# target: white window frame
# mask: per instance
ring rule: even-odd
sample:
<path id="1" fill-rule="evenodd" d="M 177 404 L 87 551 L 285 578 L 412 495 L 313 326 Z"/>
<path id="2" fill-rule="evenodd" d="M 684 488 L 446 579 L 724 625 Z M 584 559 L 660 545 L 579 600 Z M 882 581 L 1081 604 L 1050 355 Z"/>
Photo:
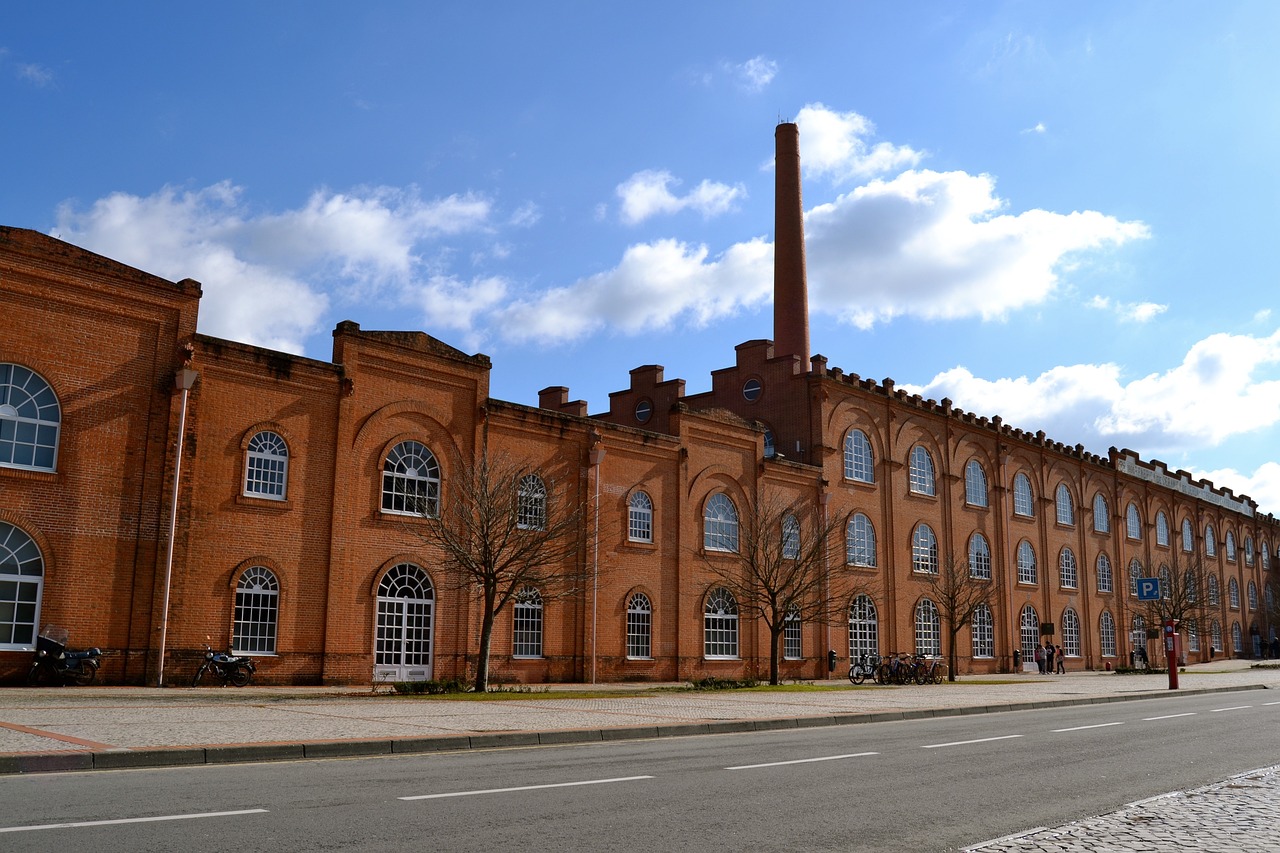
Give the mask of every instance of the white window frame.
<path id="1" fill-rule="evenodd" d="M 1131 540 L 1140 541 L 1142 537 L 1141 520 L 1141 515 L 1135 502 L 1129 502 L 1126 508 L 1126 537 Z"/>
<path id="2" fill-rule="evenodd" d="M 1096 562 L 1096 588 L 1098 593 L 1109 593 L 1113 592 L 1113 566 L 1107 554 L 1103 553 L 1099 553 Z"/>
<path id="3" fill-rule="evenodd" d="M 629 659 L 652 660 L 652 626 L 653 622 L 652 605 L 645 593 L 637 592 L 630 597 L 627 608 L 627 655 Z"/>
<path id="4" fill-rule="evenodd" d="M 739 623 L 738 606 L 736 600 L 728 590 L 722 587 L 711 591 L 708 595 L 704 609 L 704 658 L 710 660 L 734 660 L 739 658 Z"/>
<path id="5" fill-rule="evenodd" d="M 517 528 L 527 530 L 544 530 L 547 522 L 548 491 L 541 477 L 533 473 L 522 476 L 518 488 L 518 505 Z"/>
<path id="6" fill-rule="evenodd" d="M 1169 547 L 1170 543 L 1170 531 L 1167 514 L 1161 509 L 1156 515 L 1156 545 L 1163 547 Z"/>
<path id="7" fill-rule="evenodd" d="M 407 440 L 397 443 L 387 454 L 383 463 L 381 512 L 384 514 L 435 517 L 439 515 L 440 469 L 433 453 L 422 443 L 415 440 Z"/>
<path id="8" fill-rule="evenodd" d="M 1109 611 L 1104 610 L 1101 614 L 1099 620 L 1100 653 L 1102 657 L 1117 657 L 1117 640 L 1115 620 Z"/>
<path id="9" fill-rule="evenodd" d="M 939 568 L 938 561 L 938 548 L 936 535 L 928 524 L 922 522 L 913 530 L 912 543 L 912 563 L 914 572 L 938 575 Z"/>
<path id="10" fill-rule="evenodd" d="M 739 545 L 739 524 L 736 506 L 731 498 L 724 492 L 718 492 L 709 496 L 704 506 L 704 548 L 708 551 L 731 553 L 737 553 Z"/>
<path id="11" fill-rule="evenodd" d="M 992 658 L 994 654 L 994 624 L 991 608 L 985 603 L 980 603 L 974 610 L 971 617 L 971 632 L 972 652 L 974 658 Z"/>
<path id="12" fill-rule="evenodd" d="M 1066 589 L 1077 589 L 1079 585 L 1078 576 L 1078 564 L 1073 550 L 1069 547 L 1064 546 L 1060 552 L 1059 563 L 1060 576 L 1059 581 L 1060 587 Z"/>
<path id="13" fill-rule="evenodd" d="M 986 538 L 981 532 L 975 531 L 970 538 L 968 552 L 970 578 L 992 580 L 992 562 L 990 545 Z"/>
<path id="14" fill-rule="evenodd" d="M 518 659 L 539 659 L 543 657 L 544 609 L 543 601 L 539 591 L 531 586 L 525 586 L 515 597 L 513 604 L 512 643 L 512 657 Z"/>
<path id="15" fill-rule="evenodd" d="M 1056 522 L 1062 526 L 1075 526 L 1075 514 L 1074 501 L 1069 488 L 1064 483 L 1060 483 L 1057 488 L 1055 498 Z"/>
<path id="16" fill-rule="evenodd" d="M 875 530 L 870 518 L 866 514 L 859 512 L 853 515 L 846 528 L 846 564 L 865 567 L 876 567 L 877 563 Z"/>
<path id="17" fill-rule="evenodd" d="M 929 598 L 924 598 L 917 604 L 915 623 L 915 650 L 917 654 L 936 656 L 941 655 L 941 638 L 940 615 L 936 605 Z"/>
<path id="18" fill-rule="evenodd" d="M 1062 613 L 1062 648 L 1065 657 L 1079 658 L 1081 654 L 1081 628 L 1079 616 L 1073 608 L 1067 606 Z"/>
<path id="19" fill-rule="evenodd" d="M 4 609 L 12 615 L 0 623 L 0 650 L 17 651 L 30 651 L 34 649 L 40 623 L 45 565 L 42 552 L 34 539 L 25 530 L 0 519 L 0 580 L 5 582 L 0 588 L 0 604 L 9 605 Z"/>
<path id="20" fill-rule="evenodd" d="M 1034 517 L 1034 493 L 1029 475 L 1019 471 L 1014 477 L 1013 511 L 1015 515 L 1023 517 Z"/>
<path id="21" fill-rule="evenodd" d="M 1018 579 L 1019 584 L 1035 585 L 1038 581 L 1038 575 L 1035 551 L 1029 540 L 1023 539 L 1018 543 L 1016 555 Z"/>
<path id="22" fill-rule="evenodd" d="M 878 614 L 873 598 L 862 593 L 851 602 L 848 615 L 849 649 L 850 660 L 855 661 L 868 654 L 879 655 L 878 636 Z"/>
<path id="23" fill-rule="evenodd" d="M 274 572 L 263 566 L 251 566 L 242 574 L 237 583 L 234 604 L 232 649 L 235 654 L 246 655 L 274 655 L 276 651 L 279 605 L 279 582 Z"/>
<path id="24" fill-rule="evenodd" d="M 1109 505 L 1104 495 L 1100 492 L 1095 494 L 1093 506 L 1093 528 L 1096 533 L 1110 533 L 1110 516 Z"/>
<path id="25" fill-rule="evenodd" d="M 13 363 L 0 363 L 0 467 L 38 471 L 56 471 L 62 418 L 59 400 L 51 385 L 41 376 L 25 366 Z"/>
<path id="26" fill-rule="evenodd" d="M 802 660 L 802 627 L 799 609 L 795 604 L 788 608 L 784 617 L 783 636 L 783 660 Z"/>
<path id="27" fill-rule="evenodd" d="M 631 496 L 628 501 L 628 541 L 643 543 L 650 543 L 654 541 L 653 531 L 654 511 L 652 499 L 645 491 L 637 490 Z"/>
<path id="28" fill-rule="evenodd" d="M 979 461 L 972 458 L 966 465 L 965 480 L 965 495 L 966 503 L 972 506 L 985 508 L 989 506 L 989 489 L 985 470 Z"/>
<path id="29" fill-rule="evenodd" d="M 846 479 L 869 484 L 874 482 L 874 456 L 868 436 L 862 430 L 855 428 L 846 435 L 844 445 L 844 475 Z"/>
<path id="30" fill-rule="evenodd" d="M 926 496 L 936 496 L 936 490 L 935 469 L 931 455 L 927 449 L 921 445 L 917 445 L 911 449 L 909 469 L 909 490 L 914 494 Z"/>

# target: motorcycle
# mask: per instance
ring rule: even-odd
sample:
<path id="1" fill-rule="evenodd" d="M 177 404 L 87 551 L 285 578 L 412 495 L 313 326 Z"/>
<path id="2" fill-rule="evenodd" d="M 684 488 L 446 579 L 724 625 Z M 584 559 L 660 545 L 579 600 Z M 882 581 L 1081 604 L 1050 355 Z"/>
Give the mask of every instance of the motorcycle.
<path id="1" fill-rule="evenodd" d="M 227 652 L 214 652 L 208 644 L 204 644 L 205 649 L 204 660 L 194 675 L 191 684 L 196 688 L 207 671 L 221 680 L 224 687 L 228 682 L 240 688 L 249 684 L 256 669 L 254 661 L 249 656 L 234 656 Z"/>
<path id="2" fill-rule="evenodd" d="M 73 684 L 84 686 L 93 683 L 100 667 L 101 650 L 96 647 L 85 650 L 68 650 L 66 645 L 69 634 L 67 630 L 54 625 L 44 625 L 37 637 L 35 657 L 27 676 L 27 684 L 33 686 L 44 680 L 62 685 Z"/>

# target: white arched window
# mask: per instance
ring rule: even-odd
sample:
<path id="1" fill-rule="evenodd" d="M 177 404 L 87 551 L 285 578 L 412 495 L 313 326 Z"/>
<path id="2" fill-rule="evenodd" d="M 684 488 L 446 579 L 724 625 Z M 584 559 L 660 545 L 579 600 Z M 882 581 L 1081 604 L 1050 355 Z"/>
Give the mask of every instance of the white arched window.
<path id="1" fill-rule="evenodd" d="M 704 612 L 704 656 L 709 659 L 736 659 L 738 655 L 738 608 L 735 597 L 726 589 L 718 588 L 709 593 Z"/>
<path id="2" fill-rule="evenodd" d="M 848 623 L 849 633 L 849 650 L 850 660 L 857 660 L 866 655 L 878 655 L 878 618 L 876 608 L 871 598 L 864 594 L 855 598 L 850 606 Z"/>
<path id="3" fill-rule="evenodd" d="M 1257 584 L 1250 579 L 1247 589 L 1247 597 L 1248 605 L 1251 611 L 1257 611 L 1259 602 Z"/>
<path id="4" fill-rule="evenodd" d="M 1075 526 L 1075 513 L 1074 502 L 1069 489 L 1065 484 L 1059 484 L 1056 491 L 1055 505 L 1056 509 L 1056 520 L 1059 525 Z"/>
<path id="5" fill-rule="evenodd" d="M 994 626 L 992 612 L 989 606 L 985 603 L 981 603 L 972 611 L 971 622 L 971 635 L 973 654 L 974 658 L 991 658 L 994 654 Z"/>
<path id="6" fill-rule="evenodd" d="M 652 607 L 649 598 L 642 593 L 634 593 L 629 600 L 627 607 L 627 657 L 634 659 L 650 659 L 652 655 Z"/>
<path id="7" fill-rule="evenodd" d="M 989 506 L 988 485 L 986 473 L 980 462 L 975 459 L 969 461 L 966 466 L 965 485 L 966 503 L 972 506 L 985 507 Z"/>
<path id="8" fill-rule="evenodd" d="M 244 496 L 278 500 L 284 500 L 287 494 L 288 454 L 287 446 L 282 437 L 272 431 L 261 431 L 251 436 L 246 449 L 245 479 L 243 492 Z"/>
<path id="9" fill-rule="evenodd" d="M 704 548 L 709 551 L 738 552 L 738 515 L 733 501 L 725 493 L 716 493 L 707 500 L 704 510 Z"/>
<path id="10" fill-rule="evenodd" d="M 1181 543 L 1182 551 L 1186 553 L 1191 553 L 1194 549 L 1194 534 L 1190 519 L 1183 519 L 1181 526 Z"/>
<path id="11" fill-rule="evenodd" d="M 990 547 L 988 542 L 981 532 L 976 532 L 970 537 L 968 554 L 970 576 L 977 579 L 990 580 L 992 568 Z"/>
<path id="12" fill-rule="evenodd" d="M 1110 512 L 1108 503 L 1102 493 L 1097 493 L 1094 498 L 1093 507 L 1093 528 L 1095 532 L 1104 533 L 1110 533 Z"/>
<path id="13" fill-rule="evenodd" d="M 1227 530 L 1224 537 L 1224 547 L 1226 559 L 1231 562 L 1235 562 L 1237 558 L 1236 543 L 1233 531 Z"/>
<path id="14" fill-rule="evenodd" d="M 874 471 L 873 456 L 870 444 L 866 434 L 858 429 L 851 429 L 845 438 L 844 447 L 844 476 L 848 479 L 866 483 L 874 483 Z"/>
<path id="15" fill-rule="evenodd" d="M 22 365 L 0 362 L 0 466 L 34 470 L 54 471 L 56 464 L 61 418 L 60 404 L 50 385 L 41 377 Z"/>
<path id="16" fill-rule="evenodd" d="M 1138 591 L 1138 581 L 1142 574 L 1142 567 L 1140 562 L 1136 558 L 1130 561 L 1129 568 L 1129 596 L 1136 596 Z"/>
<path id="17" fill-rule="evenodd" d="M 1076 558 L 1073 551 L 1068 547 L 1061 549 L 1059 561 L 1060 577 L 1060 587 L 1073 589 L 1078 587 L 1078 568 Z"/>
<path id="18" fill-rule="evenodd" d="M 432 671 L 432 628 L 434 612 L 434 589 L 425 572 L 418 566 L 402 562 L 389 569 L 380 583 L 378 593 L 374 675 L 397 681 L 419 681 L 431 679 Z"/>
<path id="19" fill-rule="evenodd" d="M 1214 528 L 1212 524 L 1207 524 L 1205 528 L 1204 541 L 1205 539 L 1205 555 L 1211 557 L 1215 557 L 1217 550 L 1216 537 Z"/>
<path id="20" fill-rule="evenodd" d="M 939 613 L 935 604 L 927 598 L 921 600 L 916 609 L 916 654 L 939 656 L 941 647 L 940 638 L 941 634 Z"/>
<path id="21" fill-rule="evenodd" d="M 531 586 L 526 586 L 514 597 L 513 614 L 513 657 L 522 658 L 540 658 L 543 654 L 543 601 L 538 590 Z"/>
<path id="22" fill-rule="evenodd" d="M 433 454 L 420 442 L 410 440 L 399 443 L 388 453 L 383 466 L 382 499 L 382 511 L 388 514 L 437 516 L 439 507 L 440 469 Z"/>
<path id="23" fill-rule="evenodd" d="M 628 540 L 635 542 L 649 543 L 653 542 L 653 501 L 645 491 L 636 491 L 631 496 L 628 502 Z"/>
<path id="24" fill-rule="evenodd" d="M 1138 508 L 1135 503 L 1130 502 L 1127 506 L 1126 511 L 1126 536 L 1132 540 L 1141 540 L 1141 520 Z"/>
<path id="25" fill-rule="evenodd" d="M 1108 611 L 1103 611 L 1100 617 L 1099 627 L 1100 647 L 1101 655 L 1105 657 L 1113 657 L 1117 656 L 1116 628 L 1114 618 Z"/>
<path id="26" fill-rule="evenodd" d="M 795 560 L 799 558 L 801 547 L 801 530 L 799 520 L 793 515 L 787 515 L 783 520 L 781 528 L 781 537 L 782 555 L 784 559 Z"/>
<path id="27" fill-rule="evenodd" d="M 1229 607 L 1234 610 L 1240 609 L 1240 592 L 1238 582 L 1233 576 L 1228 582 L 1228 595 Z"/>
<path id="28" fill-rule="evenodd" d="M 1158 511 L 1156 517 L 1156 544 L 1163 547 L 1168 547 L 1170 543 L 1170 533 L 1168 519 L 1166 515 L 1163 511 Z"/>
<path id="29" fill-rule="evenodd" d="M 918 494 L 932 496 L 936 494 L 934 463 L 931 456 L 923 446 L 918 445 L 912 449 L 910 456 L 909 477 L 909 487 L 911 492 Z"/>
<path id="30" fill-rule="evenodd" d="M 1029 584 L 1037 584 L 1037 568 L 1034 550 L 1030 542 L 1024 539 L 1020 541 L 1017 550 L 1017 563 L 1018 583 Z"/>
<path id="31" fill-rule="evenodd" d="M 44 563 L 41 551 L 31 536 L 21 529 L 5 521 L 0 521 L 0 649 L 13 650 L 30 650 L 34 648 L 42 598 Z"/>
<path id="32" fill-rule="evenodd" d="M 1206 577 L 1207 595 L 1208 603 L 1213 606 L 1218 606 L 1220 603 L 1220 588 L 1218 579 L 1215 575 L 1211 574 Z M 1215 647 L 1221 648 L 1220 644 L 1216 642 Z"/>
<path id="33" fill-rule="evenodd" d="M 876 551 L 876 537 L 874 528 L 869 517 L 862 513 L 856 513 L 850 520 L 846 530 L 847 564 L 874 568 L 877 564 Z"/>
<path id="34" fill-rule="evenodd" d="M 921 523 L 916 528 L 913 534 L 912 545 L 913 571 L 931 574 L 938 574 L 938 552 L 936 536 L 929 525 Z"/>
<path id="35" fill-rule="evenodd" d="M 784 618 L 783 645 L 783 656 L 785 660 L 798 660 L 802 658 L 802 626 L 800 612 L 798 606 L 793 604 L 787 608 Z"/>
<path id="36" fill-rule="evenodd" d="M 517 525 L 520 529 L 539 530 L 545 529 L 547 518 L 547 491 L 543 480 L 535 474 L 529 474 L 522 477 L 518 487 L 518 521 Z"/>
<path id="37" fill-rule="evenodd" d="M 1040 646 L 1040 636 L 1039 631 L 1040 625 L 1037 612 L 1032 605 L 1028 604 L 1022 608 L 1019 620 L 1022 657 L 1024 663 L 1034 661 L 1035 649 Z"/>
<path id="38" fill-rule="evenodd" d="M 1100 553 L 1097 558 L 1096 562 L 1097 576 L 1096 585 L 1098 593 L 1111 593 L 1113 590 L 1113 575 L 1111 562 L 1106 554 Z"/>
<path id="39" fill-rule="evenodd" d="M 1079 616 L 1074 609 L 1068 607 L 1062 613 L 1062 646 L 1064 655 L 1070 657 L 1079 657 L 1081 653 L 1081 636 Z"/>
<path id="40" fill-rule="evenodd" d="M 276 650 L 279 590 L 278 582 L 274 573 L 262 566 L 252 566 L 244 572 L 237 583 L 235 598 L 232 650 L 237 654 L 274 654 Z"/>
<path id="41" fill-rule="evenodd" d="M 1014 487 L 1013 510 L 1016 515 L 1029 517 L 1034 516 L 1034 498 L 1030 478 L 1024 473 L 1019 472 L 1014 479 Z"/>

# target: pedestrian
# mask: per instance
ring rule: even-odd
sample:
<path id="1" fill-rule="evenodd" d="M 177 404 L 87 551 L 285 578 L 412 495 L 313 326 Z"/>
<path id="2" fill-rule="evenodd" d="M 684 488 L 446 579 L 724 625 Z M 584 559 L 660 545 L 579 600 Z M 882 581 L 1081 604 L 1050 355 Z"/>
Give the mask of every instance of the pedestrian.
<path id="1" fill-rule="evenodd" d="M 1045 640 L 1043 654 L 1046 674 L 1054 674 L 1054 648 L 1052 644 Z"/>
<path id="2" fill-rule="evenodd" d="M 1280 659 L 1280 636 L 1272 636 L 1271 641 L 1272 658 Z"/>
<path id="3" fill-rule="evenodd" d="M 1065 674 L 1065 669 L 1063 651 L 1060 645 L 1055 648 L 1056 668 L 1057 674 Z"/>
<path id="4" fill-rule="evenodd" d="M 1044 650 L 1038 643 L 1035 648 L 1034 656 L 1038 668 L 1039 674 L 1045 674 Z"/>

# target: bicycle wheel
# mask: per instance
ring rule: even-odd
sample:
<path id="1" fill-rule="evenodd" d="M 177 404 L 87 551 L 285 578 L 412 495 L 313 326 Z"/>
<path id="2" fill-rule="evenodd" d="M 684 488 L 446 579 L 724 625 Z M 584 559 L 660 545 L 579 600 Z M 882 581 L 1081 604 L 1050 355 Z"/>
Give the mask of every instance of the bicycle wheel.
<path id="1" fill-rule="evenodd" d="M 946 676 L 947 670 L 946 664 L 938 664 L 933 671 L 933 682 L 940 685 Z"/>
<path id="2" fill-rule="evenodd" d="M 929 671 L 925 666 L 918 665 L 915 669 L 914 676 L 915 683 L 919 685 L 923 685 L 930 682 L 931 678 Z"/>
<path id="3" fill-rule="evenodd" d="M 890 683 L 891 677 L 891 672 L 888 664 L 882 663 L 875 671 L 874 679 L 877 684 L 886 685 Z"/>

